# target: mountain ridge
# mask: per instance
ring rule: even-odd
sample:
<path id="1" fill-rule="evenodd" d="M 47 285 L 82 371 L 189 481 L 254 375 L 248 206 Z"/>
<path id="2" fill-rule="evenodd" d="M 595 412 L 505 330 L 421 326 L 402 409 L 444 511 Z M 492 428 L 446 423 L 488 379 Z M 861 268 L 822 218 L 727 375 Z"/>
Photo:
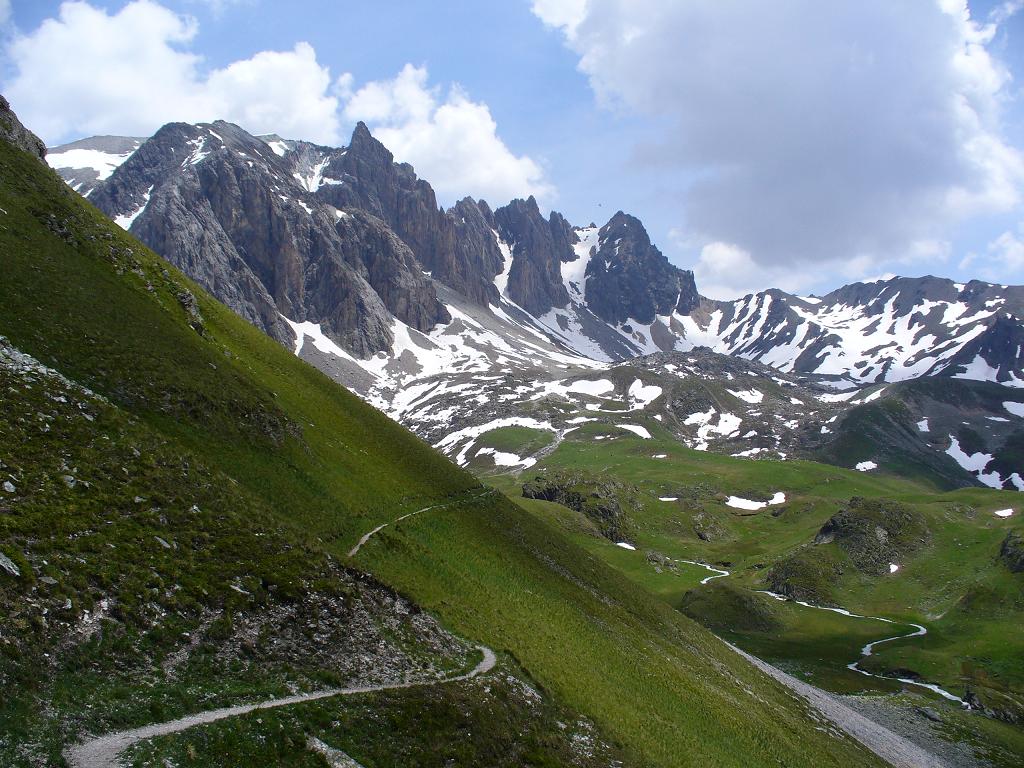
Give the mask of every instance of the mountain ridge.
<path id="1" fill-rule="evenodd" d="M 772 288 L 729 302 L 701 297 L 692 272 L 673 266 L 653 243 L 639 219 L 619 210 L 603 226 L 574 227 L 554 210 L 546 218 L 533 197 L 492 210 L 488 202 L 464 198 L 444 211 L 430 186 L 358 123 L 348 147 L 334 148 L 272 136 L 254 137 L 232 124 L 166 125 L 87 193 L 91 202 L 177 265 L 248 320 L 439 447 L 454 451 L 455 435 L 512 418 L 532 418 L 533 399 L 564 391 L 596 370 L 611 370 L 646 356 L 709 349 L 721 355 L 767 365 L 794 385 L 812 387 L 801 402 L 827 401 L 840 410 L 855 407 L 869 395 L 889 399 L 886 385 L 923 378 L 992 382 L 1007 388 L 1011 404 L 1024 384 L 1024 287 L 953 281 L 931 276 L 853 283 L 820 296 L 800 297 Z M 795 410 L 776 424 L 760 411 L 732 401 L 705 404 L 672 422 L 682 443 L 741 455 L 802 456 L 895 469 L 899 430 L 878 457 L 828 447 L 836 425 L 815 421 L 819 406 Z M 1024 482 L 1000 453 L 1017 442 L 1018 414 L 998 415 L 970 410 L 964 418 L 979 437 L 974 454 L 991 459 L 979 470 L 968 469 L 982 459 L 951 460 L 961 442 L 951 429 L 946 447 L 925 439 L 915 448 L 942 454 L 925 463 L 940 485 L 987 482 L 1020 489 Z M 779 426 L 801 422 L 829 440 L 791 439 L 779 434 Z M 674 389 L 680 367 L 652 372 L 662 390 Z M 451 395 L 474 391 L 473 409 L 459 409 Z M 566 430 L 568 416 L 533 421 Z M 1010 418 L 1013 430 L 994 429 L 995 418 Z M 69 184 L 84 171 L 60 168 Z M 59 147 L 50 162 L 61 168 Z M 730 368 L 721 357 L 719 374 Z"/>

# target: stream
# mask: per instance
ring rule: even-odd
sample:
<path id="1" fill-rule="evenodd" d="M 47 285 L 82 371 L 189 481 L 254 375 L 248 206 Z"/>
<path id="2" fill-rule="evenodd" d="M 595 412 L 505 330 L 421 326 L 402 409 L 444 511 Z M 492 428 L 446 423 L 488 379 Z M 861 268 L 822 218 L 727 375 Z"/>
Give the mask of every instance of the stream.
<path id="1" fill-rule="evenodd" d="M 914 627 L 914 631 L 885 638 L 871 642 L 864 646 L 861 651 L 861 658 L 847 665 L 848 669 L 866 676 L 890 681 L 894 680 L 930 690 L 948 700 L 956 702 L 966 708 L 970 707 L 963 699 L 935 684 L 923 682 L 909 678 L 892 677 L 873 673 L 863 669 L 858 665 L 872 655 L 875 646 L 892 641 L 927 635 L 927 627 L 911 622 L 905 622 L 909 626 Z M 759 594 L 764 594 L 778 601 L 791 601 L 808 608 L 828 611 L 852 618 L 875 620 L 890 624 L 896 624 L 900 623 L 887 618 L 857 614 L 842 608 L 822 606 L 799 600 L 794 600 L 784 595 L 766 590 L 758 590 Z"/>

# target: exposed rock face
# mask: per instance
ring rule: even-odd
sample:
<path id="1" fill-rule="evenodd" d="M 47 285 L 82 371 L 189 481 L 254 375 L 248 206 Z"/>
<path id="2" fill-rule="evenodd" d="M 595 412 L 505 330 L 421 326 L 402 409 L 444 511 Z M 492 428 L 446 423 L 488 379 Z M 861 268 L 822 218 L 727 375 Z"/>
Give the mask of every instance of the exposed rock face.
<path id="1" fill-rule="evenodd" d="M 485 203 L 466 198 L 447 211 L 439 209 L 433 189 L 409 165 L 395 163 L 392 154 L 360 123 L 348 147 L 337 149 L 271 136 L 237 141 L 228 135 L 231 125 L 205 143 L 206 126 L 169 125 L 127 160 L 136 140 L 100 137 L 76 143 L 104 155 L 95 162 L 134 168 L 135 183 L 126 185 L 118 172 L 104 183 L 102 208 L 154 244 L 161 236 L 147 220 L 159 210 L 163 175 L 188 175 L 190 166 L 214 162 L 210 149 L 226 141 L 238 156 L 232 161 L 238 172 L 266 167 L 264 198 L 276 211 L 289 200 L 314 210 L 363 210 L 391 229 L 414 256 L 414 266 L 382 270 L 378 259 L 343 259 L 376 291 L 382 274 L 389 287 L 374 299 L 357 288 L 345 289 L 371 316 L 359 324 L 344 310 L 324 328 L 340 343 L 358 354 L 382 347 L 387 320 L 375 315 L 378 304 L 420 330 L 446 316 L 430 296 L 430 278 L 478 306 L 501 303 L 503 296 L 526 310 L 556 343 L 586 355 L 613 361 L 706 345 L 721 353 L 762 361 L 787 372 L 826 375 L 862 384 L 930 376 L 960 376 L 1018 386 L 1024 385 L 1024 287 L 955 282 L 934 277 L 900 278 L 845 286 L 823 297 L 798 297 L 772 288 L 734 301 L 713 301 L 697 295 L 692 273 L 673 267 L 653 244 L 638 220 L 619 211 L 605 226 L 572 229 L 558 213 L 542 216 L 535 200 L 517 200 L 494 211 Z M 223 216 L 192 209 L 187 199 L 180 208 L 194 217 L 191 244 L 178 243 L 179 262 L 244 315 L 280 338 L 290 338 L 290 329 L 275 329 L 277 308 L 292 318 L 295 307 L 277 306 L 283 293 L 295 305 L 294 267 L 281 264 L 269 281 L 254 240 L 262 237 L 276 249 L 286 240 L 305 237 L 306 227 L 269 225 L 264 211 L 243 208 L 227 228 Z M 66 168 L 54 157 L 61 174 L 83 194 L 88 194 L 96 169 Z M 232 285 L 223 277 L 239 263 L 250 265 L 253 275 L 239 269 Z M 177 132 L 179 150 L 167 153 L 166 136 Z M 281 271 L 293 273 L 286 291 L 281 287 Z M 200 197 L 213 189 L 202 180 Z M 220 226 L 234 248 L 221 242 Z M 413 308 L 416 301 L 427 302 L 420 312 Z"/>
<path id="2" fill-rule="evenodd" d="M 638 219 L 620 211 L 601 229 L 599 237 L 600 247 L 587 266 L 586 304 L 597 316 L 614 325 L 621 325 L 632 319 L 646 325 L 653 323 L 657 315 L 689 314 L 700 302 L 692 272 L 682 270 L 669 263 L 667 259 L 650 241 L 648 234 Z"/>
<path id="3" fill-rule="evenodd" d="M 41 161 L 45 162 L 46 149 L 44 143 L 33 133 L 24 127 L 10 107 L 9 102 L 0 94 L 0 138 L 20 149 L 28 152 L 38 157 Z"/>
<path id="4" fill-rule="evenodd" d="M 568 223 L 559 213 L 552 212 L 546 221 L 541 214 L 536 199 L 532 196 L 525 200 L 517 199 L 494 213 L 503 240 L 512 244 L 513 259 L 508 278 L 507 291 L 509 298 L 534 316 L 544 315 L 553 307 L 563 307 L 569 303 L 569 296 L 561 280 L 561 263 L 576 259 L 571 246 L 578 239 Z"/>
<path id="5" fill-rule="evenodd" d="M 299 322 L 312 321 L 350 353 L 364 357 L 391 346 L 391 315 L 417 329 L 426 330 L 450 318 L 407 246 L 379 219 L 361 210 L 343 212 L 315 196 L 321 177 L 309 176 L 313 145 L 306 145 L 282 158 L 263 141 L 230 124 L 219 122 L 209 125 L 168 124 L 131 156 L 90 199 L 151 247 L 186 272 L 241 315 L 284 343 L 291 343 L 295 334 L 280 315 Z"/>

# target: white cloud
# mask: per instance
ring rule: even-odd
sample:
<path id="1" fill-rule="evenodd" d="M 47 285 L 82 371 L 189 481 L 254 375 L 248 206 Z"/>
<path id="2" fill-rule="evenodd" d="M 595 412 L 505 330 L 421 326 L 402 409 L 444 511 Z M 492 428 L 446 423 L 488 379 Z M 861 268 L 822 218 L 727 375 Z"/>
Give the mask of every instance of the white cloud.
<path id="1" fill-rule="evenodd" d="M 344 116 L 350 121 L 363 120 L 379 140 L 392 151 L 398 161 L 412 163 L 420 177 L 428 179 L 440 198 L 449 203 L 467 194 L 501 204 L 512 198 L 532 195 L 549 202 L 555 191 L 546 180 L 542 167 L 530 157 L 514 154 L 498 136 L 496 124 L 486 103 L 475 102 L 458 86 L 453 86 L 445 93 L 438 87 L 429 86 L 427 69 L 407 64 L 394 79 L 367 83 L 353 93 L 351 76 L 339 78 L 338 89 L 345 99 Z"/>
<path id="2" fill-rule="evenodd" d="M 83 135 L 102 133 L 149 135 L 167 121 L 199 122 L 226 118 L 255 133 L 275 131 L 284 135 L 328 143 L 340 140 L 337 98 L 330 93 L 331 73 L 317 62 L 314 49 L 302 42 L 289 51 L 265 51 L 221 69 L 203 73 L 201 58 L 187 49 L 199 31 L 195 18 L 177 14 L 151 0 L 135 0 L 112 15 L 85 2 L 63 2 L 56 18 L 45 20 L 36 31 L 13 38 L 6 51 L 17 71 L 3 89 L 22 120 L 49 143 Z"/>
<path id="3" fill-rule="evenodd" d="M 587 10 L 587 0 L 534 0 L 531 7 L 534 14 L 548 26 L 562 29 L 570 39 L 575 36 L 576 30 L 586 16 Z"/>
<path id="4" fill-rule="evenodd" d="M 10 0 L 0 0 L 0 27 L 4 26 L 8 21 L 11 15 L 11 5 Z"/>
<path id="5" fill-rule="evenodd" d="M 693 269 L 696 282 L 702 295 L 715 299 L 730 300 L 761 291 L 770 286 L 792 293 L 799 293 L 814 286 L 815 280 L 813 276 L 776 266 L 760 264 L 754 261 L 750 253 L 735 245 L 723 242 L 712 242 L 704 246 Z"/>
<path id="6" fill-rule="evenodd" d="M 1011 87 L 1009 72 L 989 50 L 998 26 L 1021 8 L 1017 0 L 1001 4 L 984 24 L 972 19 L 965 0 L 850 0 L 822 3 L 817 0 L 786 0 L 774 3 L 734 3 L 717 0 L 534 0 L 533 11 L 546 24 L 560 28 L 601 105 L 653 118 L 651 125 L 662 126 L 657 144 L 637 148 L 635 161 L 695 182 L 688 185 L 679 214 L 692 238 L 708 243 L 731 243 L 759 266 L 832 262 L 829 268 L 859 258 L 862 263 L 904 259 L 923 243 L 945 241 L 953 224 L 980 213 L 1011 210 L 1022 203 L 1024 156 L 1006 140 L 999 120 Z"/>
<path id="7" fill-rule="evenodd" d="M 134 0 L 112 15 L 85 2 L 63 2 L 56 18 L 46 20 L 35 31 L 14 37 L 5 51 L 17 70 L 3 89 L 20 118 L 50 144 L 90 134 L 149 135 L 167 121 L 199 122 L 225 118 L 254 133 L 269 133 L 335 145 L 343 141 L 341 105 L 346 121 L 364 120 L 399 160 L 414 164 L 420 176 L 431 181 L 440 198 L 449 202 L 468 194 L 503 203 L 513 197 L 531 195 L 550 202 L 554 192 L 539 164 L 527 156 L 517 156 L 502 142 L 487 104 L 474 101 L 456 85 L 446 91 L 428 84 L 427 69 L 407 65 L 394 79 L 367 83 L 357 90 L 351 73 L 334 79 L 308 43 L 300 42 L 291 51 L 263 51 L 219 69 L 203 71 L 203 59 L 189 49 L 199 31 L 196 19 L 173 12 L 153 0 Z M 217 11 L 240 0 L 204 1 Z"/>
<path id="8" fill-rule="evenodd" d="M 1004 232 L 989 245 L 989 250 L 1000 265 L 1011 271 L 1018 272 L 1024 271 L 1024 224 L 1020 224 L 1016 233 Z"/>

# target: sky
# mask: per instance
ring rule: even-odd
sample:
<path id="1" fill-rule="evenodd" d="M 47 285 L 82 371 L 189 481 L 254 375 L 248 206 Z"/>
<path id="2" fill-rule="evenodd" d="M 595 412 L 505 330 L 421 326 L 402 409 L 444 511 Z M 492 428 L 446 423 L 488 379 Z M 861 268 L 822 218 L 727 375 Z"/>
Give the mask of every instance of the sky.
<path id="1" fill-rule="evenodd" d="M 636 215 L 673 263 L 693 270 L 702 294 L 726 299 L 769 287 L 818 295 L 849 282 L 900 273 L 1024 284 L 1024 0 L 772 0 L 511 0 L 359 1 L 191 0 L 0 0 L 0 88 L 24 123 L 52 145 L 95 134 L 150 135 L 165 122 L 228 119 L 251 131 L 344 146 L 358 120 L 434 186 L 444 206 L 468 195 L 498 206 L 515 197 L 536 196 L 543 209 L 561 211 L 573 224 L 603 223 L 620 209 Z"/>

